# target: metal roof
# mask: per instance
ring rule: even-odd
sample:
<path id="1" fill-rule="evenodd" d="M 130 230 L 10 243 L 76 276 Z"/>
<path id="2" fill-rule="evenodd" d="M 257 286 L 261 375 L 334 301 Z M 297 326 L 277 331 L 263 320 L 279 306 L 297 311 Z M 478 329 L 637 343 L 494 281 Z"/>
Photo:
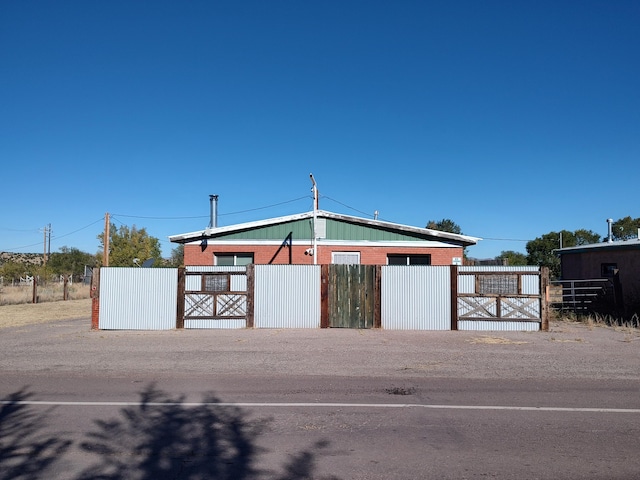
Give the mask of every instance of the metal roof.
<path id="1" fill-rule="evenodd" d="M 315 213 L 317 219 L 324 219 L 333 220 L 361 227 L 391 232 L 403 236 L 417 238 L 423 240 L 436 240 L 446 241 L 464 246 L 475 245 L 481 238 L 429 229 L 410 226 L 385 221 L 368 219 L 330 212 L 318 209 Z M 244 223 L 214 228 L 208 228 L 198 231 L 170 236 L 169 241 L 177 243 L 187 243 L 207 239 L 212 239 L 225 237 L 230 238 L 241 232 L 247 232 L 253 230 L 285 224 L 289 224 L 314 218 L 314 211 L 303 213 Z"/>
<path id="2" fill-rule="evenodd" d="M 601 250 L 613 250 L 636 249 L 640 249 L 640 238 L 634 238 L 632 239 L 609 242 L 603 242 L 563 248 L 554 250 L 557 254 L 570 254 Z"/>

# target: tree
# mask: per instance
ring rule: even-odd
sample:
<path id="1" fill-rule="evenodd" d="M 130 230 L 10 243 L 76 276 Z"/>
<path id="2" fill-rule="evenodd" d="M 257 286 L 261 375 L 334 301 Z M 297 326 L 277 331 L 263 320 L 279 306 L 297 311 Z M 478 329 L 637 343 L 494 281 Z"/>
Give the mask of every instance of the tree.
<path id="1" fill-rule="evenodd" d="M 142 264 L 146 260 L 153 259 L 155 265 L 160 265 L 162 261 L 161 254 L 160 243 L 158 239 L 149 235 L 144 227 L 139 229 L 134 225 L 130 228 L 124 224 L 119 228 L 111 223 L 109 233 L 109 266 L 133 266 Z M 101 262 L 104 245 L 104 232 L 97 236 L 103 249 L 95 255 Z"/>
<path id="2" fill-rule="evenodd" d="M 498 258 L 507 260 L 507 266 L 522 266 L 527 265 L 527 256 L 523 253 L 512 251 L 502 251 Z"/>
<path id="3" fill-rule="evenodd" d="M 626 240 L 638 237 L 638 230 L 640 227 L 640 218 L 633 219 L 629 216 L 619 219 L 612 224 L 612 235 L 614 240 Z"/>
<path id="4" fill-rule="evenodd" d="M 184 245 L 180 244 L 175 248 L 171 250 L 171 257 L 164 263 L 168 267 L 179 267 L 184 266 Z"/>
<path id="5" fill-rule="evenodd" d="M 461 227 L 453 221 L 449 219 L 443 219 L 439 221 L 430 220 L 425 227 L 428 229 L 443 231 L 455 234 L 462 234 Z"/>
<path id="6" fill-rule="evenodd" d="M 530 241 L 526 244 L 527 256 L 527 263 L 531 265 L 544 266 L 549 267 L 551 277 L 556 278 L 560 276 L 560 258 L 553 252 L 562 246 L 564 248 L 600 242 L 600 236 L 594 232 L 589 230 L 579 229 L 574 232 L 563 230 L 559 232 L 550 232 Z"/>
<path id="7" fill-rule="evenodd" d="M 34 265 L 29 265 L 13 261 L 10 261 L 3 264 L 0 268 L 0 276 L 2 276 L 5 283 L 9 283 L 18 282 L 20 278 L 26 275 L 33 275 L 33 269 Z"/>
<path id="8" fill-rule="evenodd" d="M 59 252 L 52 253 L 47 265 L 51 269 L 53 273 L 60 275 L 74 275 L 79 276 L 84 274 L 84 266 L 94 266 L 96 261 L 95 257 L 88 253 L 83 252 L 76 248 L 63 246 L 59 250 L 61 251 Z"/>

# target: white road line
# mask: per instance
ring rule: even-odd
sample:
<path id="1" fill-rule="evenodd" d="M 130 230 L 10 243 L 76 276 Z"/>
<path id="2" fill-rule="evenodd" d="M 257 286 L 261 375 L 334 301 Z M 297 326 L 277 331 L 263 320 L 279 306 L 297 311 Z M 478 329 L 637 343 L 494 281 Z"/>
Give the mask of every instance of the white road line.
<path id="1" fill-rule="evenodd" d="M 0 405 L 49 406 L 114 406 L 118 407 L 165 406 L 199 407 L 203 406 L 234 407 L 242 407 L 249 408 L 253 407 L 280 408 L 375 408 L 379 409 L 390 408 L 414 408 L 456 410 L 483 410 L 516 411 L 563 412 L 594 413 L 623 413 L 640 414 L 640 409 L 628 408 L 558 407 L 515 406 L 493 405 L 449 405 L 427 404 L 377 404 L 355 403 L 279 403 L 257 402 L 131 402 L 85 401 L 19 401 L 1 400 Z"/>

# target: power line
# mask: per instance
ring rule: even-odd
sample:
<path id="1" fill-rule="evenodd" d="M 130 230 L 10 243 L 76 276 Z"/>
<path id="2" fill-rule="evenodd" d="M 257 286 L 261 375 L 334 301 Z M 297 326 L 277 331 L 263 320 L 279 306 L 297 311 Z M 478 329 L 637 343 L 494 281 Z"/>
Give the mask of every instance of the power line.
<path id="1" fill-rule="evenodd" d="M 324 195 L 319 195 L 323 198 L 325 198 L 341 205 L 352 210 L 362 214 L 368 217 L 373 217 L 375 216 L 369 213 L 365 212 L 364 212 L 348 205 L 332 198 Z"/>
<path id="2" fill-rule="evenodd" d="M 244 213 L 261 210 L 270 208 L 290 203 L 309 198 L 309 195 L 282 202 L 261 207 L 234 212 L 226 213 L 222 214 L 218 214 L 219 216 L 232 215 Z"/>
<path id="3" fill-rule="evenodd" d="M 96 224 L 97 223 L 104 221 L 104 217 L 101 218 L 83 227 L 68 233 L 58 236 L 53 236 L 54 241 L 55 240 L 69 236 L 86 229 Z"/>
<path id="4" fill-rule="evenodd" d="M 119 214 L 115 213 L 110 216 L 116 216 L 130 218 L 146 219 L 161 220 L 170 220 L 191 219 L 208 218 L 208 216 L 195 216 L 173 217 L 161 217 L 147 216 L 131 215 Z"/>
<path id="5" fill-rule="evenodd" d="M 111 215 L 126 218 L 150 219 L 155 220 L 171 220 L 194 219 L 210 218 L 208 215 L 192 216 L 168 217 L 145 216 L 139 215 L 132 215 L 115 213 Z M 255 211 L 271 208 L 309 198 L 309 196 L 305 196 L 277 203 L 245 210 L 225 213 L 218 213 L 218 216 L 224 216 L 240 214 Z"/>
<path id="6" fill-rule="evenodd" d="M 521 239 L 516 239 L 502 238 L 498 238 L 482 237 L 483 240 L 502 241 L 509 241 L 528 242 L 533 240 Z"/>

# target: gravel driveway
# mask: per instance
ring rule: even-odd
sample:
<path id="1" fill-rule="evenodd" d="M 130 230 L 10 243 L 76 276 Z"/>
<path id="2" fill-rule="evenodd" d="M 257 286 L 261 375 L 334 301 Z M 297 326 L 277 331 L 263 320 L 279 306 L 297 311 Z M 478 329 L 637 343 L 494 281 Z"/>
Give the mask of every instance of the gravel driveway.
<path id="1" fill-rule="evenodd" d="M 45 375 L 50 372 L 78 375 L 101 373 L 107 375 L 117 375 L 123 372 L 162 375 L 216 374 L 275 375 L 315 375 L 397 377 L 439 377 L 511 379 L 538 378 L 640 379 L 640 331 L 552 321 L 549 332 L 459 332 L 356 330 L 339 329 L 127 331 L 90 331 L 90 318 L 75 320 L 62 320 L 2 329 L 0 334 L 1 368 L 4 372 L 29 372 L 36 375 Z"/>

